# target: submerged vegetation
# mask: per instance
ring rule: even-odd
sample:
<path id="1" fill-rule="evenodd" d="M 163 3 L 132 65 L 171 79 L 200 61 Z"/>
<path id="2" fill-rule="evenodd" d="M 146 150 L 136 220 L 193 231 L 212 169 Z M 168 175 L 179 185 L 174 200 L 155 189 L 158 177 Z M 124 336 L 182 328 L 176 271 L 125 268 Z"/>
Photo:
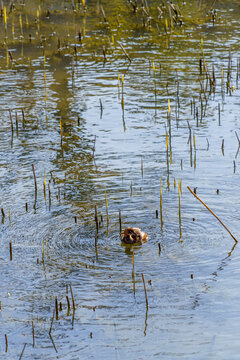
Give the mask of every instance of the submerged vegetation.
<path id="1" fill-rule="evenodd" d="M 211 351 L 226 358 L 234 358 L 239 335 L 230 327 L 239 319 L 234 315 L 222 315 L 230 306 L 238 313 L 239 298 L 232 289 L 239 287 L 238 240 L 237 234 L 240 230 L 237 199 L 239 167 L 238 156 L 240 146 L 238 121 L 240 60 L 237 53 L 240 34 L 238 26 L 239 7 L 228 0 L 155 1 L 145 0 L 73 0 L 69 1 L 39 0 L 0 1 L 0 163 L 1 253 L 0 334 L 0 355 L 9 358 L 55 358 L 57 353 L 64 359 L 143 357 L 159 358 L 198 357 L 207 358 Z M 121 234 L 126 226 L 138 226 L 149 235 L 147 244 L 133 246 L 120 244 Z M 220 328 L 232 335 L 233 341 L 231 349 L 222 348 L 222 343 L 212 339 Z M 229 266 L 235 275 L 220 275 Z M 214 310 L 213 318 L 208 317 L 210 303 Z M 193 195 L 206 207 L 206 211 L 196 202 Z M 229 286 L 221 285 L 224 278 Z M 196 311 L 201 304 L 202 312 Z"/>

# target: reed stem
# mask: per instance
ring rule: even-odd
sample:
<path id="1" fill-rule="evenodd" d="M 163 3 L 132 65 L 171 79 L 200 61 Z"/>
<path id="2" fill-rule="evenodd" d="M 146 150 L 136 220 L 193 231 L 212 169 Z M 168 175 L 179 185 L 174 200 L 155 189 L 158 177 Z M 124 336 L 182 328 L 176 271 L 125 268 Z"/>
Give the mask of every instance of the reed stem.
<path id="1" fill-rule="evenodd" d="M 238 241 L 226 226 L 220 219 L 206 204 L 193 192 L 189 186 L 187 186 L 188 190 L 201 202 L 214 217 L 216 217 L 216 218 L 221 224 L 228 232 L 230 235 L 235 241 L 237 243 Z"/>

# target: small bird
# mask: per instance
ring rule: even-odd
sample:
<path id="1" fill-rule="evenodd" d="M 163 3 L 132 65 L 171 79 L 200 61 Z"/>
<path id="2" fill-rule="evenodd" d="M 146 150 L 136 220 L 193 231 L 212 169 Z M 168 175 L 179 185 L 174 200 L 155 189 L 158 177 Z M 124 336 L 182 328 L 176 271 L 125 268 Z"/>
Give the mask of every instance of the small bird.
<path id="1" fill-rule="evenodd" d="M 148 237 L 146 233 L 142 231 L 138 228 L 127 227 L 122 233 L 121 236 L 121 241 L 127 244 L 131 244 L 140 243 L 140 244 L 147 241 L 148 239 Z"/>

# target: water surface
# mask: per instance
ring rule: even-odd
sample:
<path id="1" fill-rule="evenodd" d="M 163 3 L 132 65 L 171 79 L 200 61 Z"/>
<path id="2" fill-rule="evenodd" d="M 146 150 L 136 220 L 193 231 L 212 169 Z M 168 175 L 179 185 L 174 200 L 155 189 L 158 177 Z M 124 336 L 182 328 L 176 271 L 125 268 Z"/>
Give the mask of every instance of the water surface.
<path id="1" fill-rule="evenodd" d="M 86 1 L 85 10 L 82 3 L 67 1 L 33 1 L 17 2 L 13 10 L 6 1 L 7 26 L 4 21 L 4 8 L 1 25 L 0 79 L 0 206 L 3 210 L 0 237 L 1 290 L 0 345 L 1 359 L 18 359 L 26 342 L 23 359 L 121 359 L 125 357 L 132 359 L 158 358 L 169 359 L 237 359 L 239 351 L 239 248 L 225 229 L 188 191 L 187 187 L 196 188 L 197 193 L 223 221 L 237 238 L 240 231 L 238 190 L 239 184 L 239 159 L 238 148 L 239 124 L 238 53 L 240 8 L 230 1 L 217 1 L 211 6 L 208 1 L 177 2 L 181 13 L 174 24 L 174 12 L 156 1 L 146 1 L 143 9 L 139 1 L 137 12 L 133 12 L 133 6 L 122 1 L 102 2 L 102 6 L 94 1 Z M 138 226 L 149 234 L 149 242 L 129 249 L 121 245 L 119 231 L 119 209 L 122 215 L 122 226 Z M 48 335 L 57 297 L 62 306 L 58 320 L 54 320 L 51 333 L 56 349 Z M 94 213 L 96 204 L 101 225 L 96 239 Z M 145 276 L 149 305 L 147 310 L 141 273 Z M 163 224 L 160 219 L 160 176 L 163 202 L 162 208 Z M 179 220 L 179 180 L 181 180 L 181 220 Z M 37 189 L 35 193 L 32 163 L 36 171 Z M 76 309 L 73 313 L 70 283 L 72 287 Z M 10 261 L 9 243 L 13 243 L 13 257 Z M 66 294 L 70 299 L 71 309 L 68 314 Z M 35 344 L 33 348 L 32 323 L 35 331 Z M 106 196 L 108 203 L 109 224 L 106 212 Z M 5 333 L 9 339 L 6 353 Z M 130 62 L 121 47 L 120 42 L 130 58 Z M 164 11 L 161 17 L 157 5 Z"/>

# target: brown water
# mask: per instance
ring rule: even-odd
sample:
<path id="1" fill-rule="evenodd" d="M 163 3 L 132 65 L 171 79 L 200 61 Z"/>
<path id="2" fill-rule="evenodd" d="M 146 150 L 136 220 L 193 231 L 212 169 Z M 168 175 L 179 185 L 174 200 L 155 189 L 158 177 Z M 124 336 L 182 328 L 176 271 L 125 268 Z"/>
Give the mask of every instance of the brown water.
<path id="1" fill-rule="evenodd" d="M 187 186 L 197 189 L 197 193 L 223 221 L 237 238 L 240 232 L 239 215 L 239 156 L 238 152 L 239 120 L 239 4 L 228 0 L 212 2 L 197 0 L 177 3 L 182 15 L 172 27 L 167 2 L 147 1 L 143 10 L 139 0 L 137 13 L 133 13 L 133 6 L 124 1 L 102 1 L 102 7 L 95 1 L 86 1 L 86 8 L 76 1 L 16 1 L 14 10 L 5 1 L 7 21 L 5 26 L 3 8 L 0 29 L 0 206 L 5 213 L 0 226 L 1 305 L 0 318 L 0 354 L 3 359 L 18 359 L 26 342 L 23 359 L 137 359 L 239 359 L 240 314 L 239 310 L 240 262 L 239 247 L 224 228 L 187 190 Z M 119 233 L 119 209 L 122 214 L 122 226 L 138 226 L 149 234 L 149 242 L 133 249 L 121 245 Z M 56 349 L 48 335 L 57 297 L 63 308 L 54 320 L 51 333 Z M 103 220 L 96 240 L 94 213 L 95 204 Z M 145 276 L 149 307 L 147 311 L 141 273 Z M 160 218 L 160 176 L 163 202 L 162 209 L 163 227 Z M 179 221 L 179 180 L 181 180 L 181 221 Z M 37 180 L 37 197 L 35 192 L 32 164 L 34 164 Z M 70 283 L 74 292 L 75 309 L 73 313 Z M 105 189 L 108 203 L 109 224 L 107 224 Z M 10 262 L 9 245 L 11 241 L 14 256 Z M 131 59 L 131 64 L 118 43 L 121 43 Z M 215 86 L 210 87 L 206 71 L 212 82 L 215 74 Z M 68 315 L 66 294 L 70 299 L 71 309 Z M 35 333 L 35 344 L 33 348 L 32 321 Z M 5 333 L 9 339 L 6 353 Z M 159 18 L 158 5 L 164 14 Z M 13 130 L 10 121 L 9 110 L 12 116 Z M 200 58 L 202 62 L 202 74 L 199 65 Z M 44 197 L 44 172 L 46 180 Z"/>

